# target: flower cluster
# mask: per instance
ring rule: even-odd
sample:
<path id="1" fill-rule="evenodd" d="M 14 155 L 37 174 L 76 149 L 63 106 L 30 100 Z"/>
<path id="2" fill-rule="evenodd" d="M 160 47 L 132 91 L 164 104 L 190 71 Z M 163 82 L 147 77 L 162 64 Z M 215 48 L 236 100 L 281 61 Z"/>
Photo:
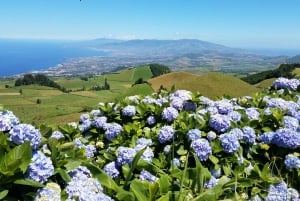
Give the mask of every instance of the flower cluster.
<path id="1" fill-rule="evenodd" d="M 284 162 L 284 163 L 288 169 L 294 169 L 292 168 L 299 169 L 300 169 L 300 159 L 296 156 L 292 154 L 287 154 L 289 155 L 286 155 Z"/>
<path id="2" fill-rule="evenodd" d="M 32 125 L 28 124 L 18 124 L 11 129 L 9 133 L 10 135 L 10 140 L 16 144 L 18 144 L 16 145 L 22 144 L 27 141 L 29 141 L 32 149 L 36 150 L 40 145 L 41 143 L 41 134 L 39 130 L 35 129 Z"/>
<path id="3" fill-rule="evenodd" d="M 33 154 L 31 161 L 32 160 L 26 172 L 26 174 L 28 178 L 38 182 L 45 183 L 48 179 L 49 177 L 53 175 L 54 171 L 54 167 L 50 158 L 46 156 L 40 151 L 34 151 Z"/>
<path id="4" fill-rule="evenodd" d="M 145 170 L 142 170 L 140 173 L 140 177 L 139 175 L 140 180 L 145 181 L 149 181 L 147 182 L 153 183 L 157 181 L 159 179 L 153 175 L 149 172 Z"/>
<path id="5" fill-rule="evenodd" d="M 233 134 L 225 133 L 226 134 L 221 134 L 219 137 L 221 141 L 221 144 L 223 148 L 226 153 L 233 153 L 237 151 L 240 146 L 239 140 L 237 136 Z"/>
<path id="6" fill-rule="evenodd" d="M 136 150 L 132 148 L 126 147 L 122 147 L 121 145 L 118 149 L 117 161 L 117 165 L 120 166 L 124 165 L 125 164 L 131 164 L 132 161 L 136 153 Z"/>
<path id="7" fill-rule="evenodd" d="M 109 175 L 111 178 L 115 178 L 119 176 L 120 174 L 118 167 L 115 161 L 113 161 L 105 165 L 103 169 L 105 173 Z"/>
<path id="8" fill-rule="evenodd" d="M 62 134 L 60 131 L 53 131 L 51 136 L 50 137 L 50 138 L 54 138 L 58 140 L 64 138 L 63 132 Z"/>
<path id="9" fill-rule="evenodd" d="M 201 138 L 201 131 L 198 129 L 192 129 L 188 131 L 187 135 L 189 140 L 192 141 L 196 140 Z"/>
<path id="10" fill-rule="evenodd" d="M 162 113 L 162 119 L 168 121 L 166 122 L 171 122 L 175 120 L 178 116 L 179 114 L 177 110 L 175 108 L 171 107 L 167 107 L 166 109 L 165 107 Z"/>
<path id="11" fill-rule="evenodd" d="M 79 200 L 86 201 L 90 200 L 93 201 L 101 200 L 106 201 L 112 201 L 113 199 L 103 193 L 103 189 L 101 185 L 97 179 L 92 178 L 92 176 L 90 172 L 87 168 L 83 166 L 79 166 L 78 168 L 73 170 L 68 173 L 71 177 L 71 181 L 67 184 L 66 188 L 66 192 L 68 196 L 67 201 Z"/>
<path id="12" fill-rule="evenodd" d="M 107 127 L 105 133 L 105 135 L 106 139 L 111 140 L 112 140 L 118 136 L 123 130 L 123 128 L 120 124 L 116 123 L 107 123 L 106 125 Z"/>
<path id="13" fill-rule="evenodd" d="M 173 127 L 171 126 L 165 126 L 161 127 L 161 128 L 159 132 L 158 139 L 160 143 L 164 143 L 169 142 L 173 139 L 175 132 Z"/>
<path id="14" fill-rule="evenodd" d="M 81 149 L 82 147 L 85 151 L 85 155 L 87 158 L 91 158 L 95 156 L 94 155 L 96 151 L 96 147 L 93 145 L 84 145 L 79 138 L 75 138 L 74 140 L 74 144 L 77 148 Z"/>
<path id="15" fill-rule="evenodd" d="M 14 112 L 9 111 L 5 110 L 7 111 L 0 111 L 0 131 L 8 131 L 14 126 L 18 124 L 19 124 L 19 119 L 12 113 Z"/>
<path id="16" fill-rule="evenodd" d="M 135 115 L 136 114 L 136 110 L 135 106 L 129 105 L 125 107 L 124 107 L 122 111 L 122 115 L 124 116 L 131 117 Z"/>
<path id="17" fill-rule="evenodd" d="M 210 176 L 212 177 L 209 179 L 210 180 L 204 183 L 204 188 L 209 189 L 215 186 L 215 184 L 216 186 L 218 182 L 218 178 L 217 180 L 214 176 Z"/>
<path id="18" fill-rule="evenodd" d="M 299 194 L 296 190 L 292 188 L 288 188 L 286 183 L 283 180 L 282 182 L 274 185 L 270 185 L 269 189 L 268 190 L 268 194 L 266 198 L 265 197 L 265 201 L 286 200 L 286 201 L 293 200 L 299 200 Z"/>
<path id="19" fill-rule="evenodd" d="M 300 81 L 297 79 L 289 79 L 281 77 L 279 78 L 278 78 L 272 83 L 272 87 L 279 89 L 288 89 L 293 91 L 297 90 L 298 86 L 300 85 Z"/>
<path id="20" fill-rule="evenodd" d="M 207 140 L 203 138 L 199 138 L 201 139 L 197 139 L 193 141 L 192 140 L 191 146 L 196 153 L 200 161 L 206 161 L 208 158 L 212 153 L 212 149 L 208 141 L 209 140 Z"/>
<path id="21" fill-rule="evenodd" d="M 107 123 L 107 117 L 103 116 L 99 117 L 98 116 L 95 120 L 95 124 L 96 128 L 106 130 L 107 126 L 106 127 Z"/>
<path id="22" fill-rule="evenodd" d="M 52 182 L 48 183 L 47 183 L 45 187 L 40 189 L 39 188 L 35 197 L 34 201 L 45 201 L 49 200 L 54 201 L 61 201 L 61 189 L 59 185 L 55 183 Z"/>
<path id="23" fill-rule="evenodd" d="M 216 114 L 211 116 L 209 122 L 209 126 L 216 131 L 220 133 L 227 131 L 230 127 L 231 126 L 230 122 L 230 118 L 226 115 L 218 114 Z"/>
<path id="24" fill-rule="evenodd" d="M 300 133 L 297 132 L 291 129 L 285 128 L 284 128 L 276 131 L 272 139 L 272 143 L 278 145 L 276 146 L 292 149 L 296 149 L 300 144 Z"/>

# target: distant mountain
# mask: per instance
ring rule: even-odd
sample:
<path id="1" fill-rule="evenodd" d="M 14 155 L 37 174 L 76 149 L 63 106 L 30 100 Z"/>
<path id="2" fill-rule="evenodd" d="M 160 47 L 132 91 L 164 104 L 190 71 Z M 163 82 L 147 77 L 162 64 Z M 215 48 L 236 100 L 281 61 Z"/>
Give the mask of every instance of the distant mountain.
<path id="1" fill-rule="evenodd" d="M 295 55 L 297 56 L 294 56 L 290 58 L 287 59 L 286 62 L 292 64 L 296 64 L 294 63 L 300 64 L 300 55 Z"/>

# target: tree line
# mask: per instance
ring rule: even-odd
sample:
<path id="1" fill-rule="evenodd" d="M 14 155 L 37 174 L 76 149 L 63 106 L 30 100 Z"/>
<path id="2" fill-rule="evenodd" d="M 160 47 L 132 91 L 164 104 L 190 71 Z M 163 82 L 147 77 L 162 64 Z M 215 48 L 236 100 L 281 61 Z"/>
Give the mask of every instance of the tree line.
<path id="1" fill-rule="evenodd" d="M 171 71 L 169 67 L 164 65 L 158 64 L 149 64 L 150 69 L 152 73 L 152 77 L 156 77 L 161 75 L 163 74 L 170 73 Z"/>
<path id="2" fill-rule="evenodd" d="M 241 78 L 244 81 L 250 84 L 255 84 L 260 82 L 266 79 L 273 78 L 284 77 L 289 78 L 289 79 L 294 77 L 295 75 L 291 72 L 296 68 L 300 68 L 300 64 L 281 64 L 277 69 L 264 71 L 254 74 Z"/>

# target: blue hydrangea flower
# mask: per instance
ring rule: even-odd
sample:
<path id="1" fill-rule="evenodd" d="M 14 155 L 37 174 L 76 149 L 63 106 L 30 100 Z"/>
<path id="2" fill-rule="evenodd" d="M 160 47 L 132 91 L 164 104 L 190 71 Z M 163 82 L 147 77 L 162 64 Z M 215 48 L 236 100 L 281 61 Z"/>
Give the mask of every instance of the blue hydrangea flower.
<path id="1" fill-rule="evenodd" d="M 151 139 L 143 138 L 139 138 L 136 142 L 137 145 L 142 145 L 143 147 L 143 148 L 147 146 L 151 146 L 152 144 L 152 140 Z"/>
<path id="2" fill-rule="evenodd" d="M 209 122 L 209 126 L 216 131 L 221 133 L 222 132 L 223 132 L 227 131 L 230 127 L 230 118 L 228 116 L 219 114 L 216 114 L 211 116 Z"/>
<path id="3" fill-rule="evenodd" d="M 84 132 L 90 129 L 92 125 L 92 121 L 90 120 L 85 120 L 85 121 L 81 123 L 78 127 L 78 129 L 82 132 Z"/>
<path id="4" fill-rule="evenodd" d="M 209 189 L 217 185 L 218 181 L 218 179 L 217 179 L 213 176 L 211 176 L 210 180 L 204 183 L 204 188 Z"/>
<path id="5" fill-rule="evenodd" d="M 219 114 L 227 114 L 232 111 L 233 111 L 233 105 L 228 101 L 230 100 L 224 99 L 220 100 L 215 102 L 215 106 L 217 109 Z"/>
<path id="6" fill-rule="evenodd" d="M 96 152 L 96 147 L 93 145 L 87 145 L 83 147 L 85 148 L 85 154 L 87 158 L 91 158 L 94 157 L 94 153 Z"/>
<path id="7" fill-rule="evenodd" d="M 290 116 L 284 116 L 283 119 L 283 124 L 285 127 L 296 131 L 297 130 L 299 126 L 299 122 L 298 119 L 295 118 Z"/>
<path id="8" fill-rule="evenodd" d="M 41 143 L 41 133 L 31 125 L 27 124 L 20 124 L 15 126 L 10 130 L 9 135 L 10 133 L 10 140 L 16 144 L 18 145 L 24 143 L 25 141 L 29 141 L 32 149 L 36 150 L 40 145 Z"/>
<path id="9" fill-rule="evenodd" d="M 103 169 L 105 173 L 109 175 L 111 178 L 115 178 L 119 176 L 120 174 L 119 169 L 118 171 L 117 165 L 115 161 L 111 162 L 105 165 Z"/>
<path id="10" fill-rule="evenodd" d="M 166 122 L 171 122 L 175 120 L 178 116 L 179 114 L 177 110 L 175 108 L 171 107 L 168 107 L 164 108 L 164 109 L 161 115 L 162 115 L 162 119 L 168 121 Z"/>
<path id="11" fill-rule="evenodd" d="M 300 133 L 299 133 L 295 131 L 290 129 L 284 128 L 285 129 L 280 129 L 276 131 L 273 137 L 272 142 L 273 143 L 280 147 L 282 147 L 292 149 L 296 149 L 300 144 Z"/>
<path id="12" fill-rule="evenodd" d="M 230 134 L 224 133 L 226 134 L 221 134 L 219 138 L 220 138 L 221 142 L 221 144 L 223 148 L 226 153 L 233 153 L 237 151 L 240 146 L 240 144 L 238 140 L 238 137 L 236 135 Z"/>
<path id="13" fill-rule="evenodd" d="M 257 108 L 253 107 L 249 107 L 251 108 L 247 108 L 245 112 L 246 112 L 246 114 L 250 120 L 255 120 L 259 119 L 260 115 L 260 113 L 259 113 Z"/>
<path id="14" fill-rule="evenodd" d="M 80 116 L 80 120 L 78 120 L 82 123 L 86 121 L 89 121 L 90 119 L 90 118 L 89 114 L 83 114 Z"/>
<path id="15" fill-rule="evenodd" d="M 13 126 L 8 118 L 6 118 L 0 114 L 0 131 L 9 131 L 12 127 Z"/>
<path id="16" fill-rule="evenodd" d="M 103 189 L 101 185 L 97 179 L 92 178 L 92 176 L 90 172 L 87 168 L 83 166 L 80 166 L 76 169 L 68 172 L 71 177 L 71 180 L 67 185 L 65 189 L 68 196 L 67 201 L 79 200 L 84 201 L 92 200 L 93 201 L 101 200 L 106 201 L 112 201 L 112 199 L 108 196 L 103 193 Z"/>
<path id="17" fill-rule="evenodd" d="M 125 107 L 124 107 L 122 111 L 122 115 L 124 116 L 131 117 L 135 115 L 136 114 L 136 110 L 135 106 L 129 105 Z"/>
<path id="18" fill-rule="evenodd" d="M 274 185 L 270 185 L 269 189 L 268 190 L 268 194 L 266 198 L 265 197 L 265 201 L 277 201 L 282 200 L 286 201 L 295 200 L 299 200 L 299 194 L 296 190 L 292 188 L 288 188 L 286 183 L 283 180 L 282 182 Z"/>
<path id="19" fill-rule="evenodd" d="M 212 176 L 216 178 L 222 177 L 221 176 L 221 168 L 217 169 L 211 169 L 210 171 Z"/>
<path id="20" fill-rule="evenodd" d="M 153 116 L 149 116 L 147 119 L 147 124 L 150 126 L 154 125 L 156 122 L 156 118 Z"/>
<path id="21" fill-rule="evenodd" d="M 27 178 L 28 178 L 41 183 L 45 183 L 48 179 L 48 178 L 52 176 L 54 172 L 54 168 L 52 162 L 50 158 L 46 156 L 40 151 L 34 151 L 33 154 L 31 161 L 27 170 L 26 173 Z"/>
<path id="22" fill-rule="evenodd" d="M 204 106 L 208 107 L 209 106 L 213 106 L 214 105 L 214 101 L 210 99 L 209 98 L 204 96 L 200 96 L 199 98 L 200 102 L 202 102 Z"/>
<path id="23" fill-rule="evenodd" d="M 173 127 L 171 126 L 165 126 L 161 127 L 161 128 L 159 132 L 158 139 L 160 143 L 165 143 L 171 141 L 173 139 L 175 132 Z"/>
<path id="24" fill-rule="evenodd" d="M 64 138 L 64 134 L 59 131 L 53 131 L 51 136 L 50 137 L 50 138 L 54 138 L 58 140 Z"/>
<path id="25" fill-rule="evenodd" d="M 187 135 L 189 140 L 192 141 L 197 140 L 195 139 L 200 139 L 201 137 L 201 131 L 198 129 L 192 129 L 188 131 Z"/>
<path id="26" fill-rule="evenodd" d="M 271 143 L 275 134 L 275 132 L 269 131 L 270 132 L 265 132 L 258 138 L 260 139 L 262 143 L 269 144 Z"/>
<path id="27" fill-rule="evenodd" d="M 172 162 L 175 167 L 180 167 L 180 160 L 177 158 L 173 158 Z"/>
<path id="28" fill-rule="evenodd" d="M 170 105 L 172 108 L 176 108 L 175 109 L 180 111 L 181 109 L 182 111 L 185 102 L 184 100 L 178 97 L 173 97 L 171 102 Z"/>
<path id="29" fill-rule="evenodd" d="M 252 127 L 246 126 L 242 128 L 243 134 L 243 140 L 249 144 L 253 144 L 256 140 L 256 136 L 255 131 Z"/>
<path id="30" fill-rule="evenodd" d="M 190 100 L 192 99 L 192 95 L 191 97 L 192 93 L 190 91 L 184 90 L 178 90 L 176 91 L 172 94 L 170 94 L 170 99 L 174 99 L 172 98 L 177 97 L 185 101 Z"/>
<path id="31" fill-rule="evenodd" d="M 237 122 L 239 122 L 241 119 L 241 114 L 237 111 L 232 111 L 228 113 L 228 115 L 232 121 Z"/>
<path id="32" fill-rule="evenodd" d="M 122 126 L 120 124 L 116 123 L 109 123 L 111 124 L 107 124 L 107 128 L 105 132 L 105 135 L 106 139 L 111 140 L 117 137 L 123 130 Z"/>
<path id="33" fill-rule="evenodd" d="M 101 113 L 102 112 L 98 109 L 94 110 L 93 109 L 90 113 L 90 115 L 92 115 L 94 117 L 96 117 L 100 115 Z"/>
<path id="34" fill-rule="evenodd" d="M 183 110 L 188 111 L 195 111 L 197 108 L 197 104 L 193 102 L 189 101 L 185 101 L 183 105 Z"/>
<path id="35" fill-rule="evenodd" d="M 94 123 L 96 127 L 96 128 L 100 129 L 104 129 L 104 131 L 107 127 L 107 117 L 103 116 L 96 118 Z"/>
<path id="36" fill-rule="evenodd" d="M 203 138 L 195 140 L 191 143 L 191 146 L 194 150 L 200 161 L 206 161 L 212 153 L 212 149 L 209 143 L 209 141 Z"/>
<path id="37" fill-rule="evenodd" d="M 136 154 L 136 150 L 132 148 L 126 147 L 124 147 L 120 146 L 117 151 L 118 151 L 117 160 L 117 165 L 120 166 L 124 165 L 125 164 L 131 164 L 131 163 L 133 159 Z"/>
<path id="38" fill-rule="evenodd" d="M 234 128 L 230 130 L 229 133 L 230 134 L 234 135 L 239 139 L 237 140 L 242 140 L 244 135 L 243 131 L 239 128 Z"/>
<path id="39" fill-rule="evenodd" d="M 125 98 L 130 101 L 130 102 L 135 104 L 139 104 L 140 100 L 140 97 L 137 95 L 132 95 L 134 96 L 129 96 Z"/>
<path id="40" fill-rule="evenodd" d="M 141 179 L 139 180 L 145 181 L 149 181 L 147 182 L 153 183 L 157 181 L 159 179 L 153 175 L 149 172 L 145 170 L 142 170 L 139 177 Z"/>
<path id="41" fill-rule="evenodd" d="M 59 185 L 55 183 L 51 182 L 49 184 L 48 182 L 44 188 L 42 188 L 38 189 L 38 190 L 35 197 L 34 201 L 49 201 L 47 200 L 56 201 L 61 201 L 61 189 Z"/>
<path id="42" fill-rule="evenodd" d="M 286 155 L 284 162 L 284 163 L 288 169 L 293 169 L 291 168 L 299 169 L 300 167 L 300 159 L 296 156 L 292 154 L 287 154 L 289 155 Z"/>
<path id="43" fill-rule="evenodd" d="M 298 89 L 296 88 L 300 85 L 300 81 L 297 79 L 288 79 L 283 77 L 279 77 L 281 78 L 278 78 L 272 83 L 272 87 L 279 89 L 288 89 L 294 91 Z"/>
<path id="44" fill-rule="evenodd" d="M 141 157 L 141 159 L 148 162 L 149 163 L 153 162 L 152 161 L 153 156 L 154 158 L 154 154 L 151 148 L 147 147 L 145 151 L 143 153 Z"/>
<path id="45" fill-rule="evenodd" d="M 19 120 L 13 113 L 13 112 L 6 110 L 4 111 L 0 111 L 0 131 L 8 131 L 14 126 L 19 124 Z"/>
<path id="46" fill-rule="evenodd" d="M 207 134 L 207 138 L 210 142 L 211 141 L 215 139 L 216 139 L 217 135 L 214 131 L 209 131 Z"/>

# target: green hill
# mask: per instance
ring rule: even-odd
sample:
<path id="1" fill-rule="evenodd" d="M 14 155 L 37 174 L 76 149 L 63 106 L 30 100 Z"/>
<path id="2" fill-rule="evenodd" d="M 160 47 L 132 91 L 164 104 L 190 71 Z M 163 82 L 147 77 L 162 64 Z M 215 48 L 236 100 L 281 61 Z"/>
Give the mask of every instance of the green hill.
<path id="1" fill-rule="evenodd" d="M 159 88 L 162 84 L 165 88 L 170 89 L 174 85 L 176 89 L 184 89 L 189 90 L 193 92 L 199 92 L 203 95 L 211 98 L 215 98 L 220 96 L 227 95 L 234 97 L 237 97 L 247 95 L 251 95 L 259 90 L 259 89 L 233 76 L 216 73 L 210 73 L 203 75 L 197 75 L 181 72 L 176 73 L 172 73 L 157 77 L 148 81 L 152 86 L 154 90 L 160 89 Z"/>

